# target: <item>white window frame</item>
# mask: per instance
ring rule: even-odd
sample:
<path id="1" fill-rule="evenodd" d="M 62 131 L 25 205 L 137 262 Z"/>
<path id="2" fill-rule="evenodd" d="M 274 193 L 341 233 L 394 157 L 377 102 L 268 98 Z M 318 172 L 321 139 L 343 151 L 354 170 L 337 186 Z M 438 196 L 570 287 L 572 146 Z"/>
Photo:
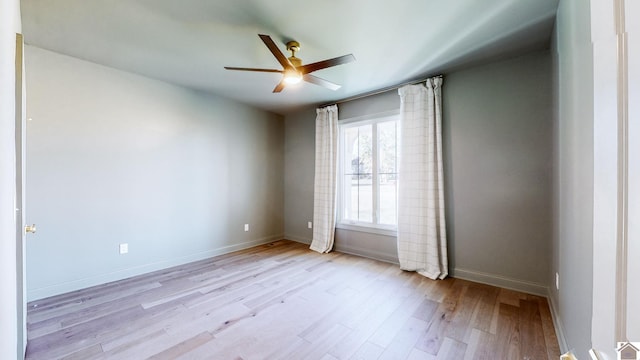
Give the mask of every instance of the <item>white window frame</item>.
<path id="1" fill-rule="evenodd" d="M 339 154 L 338 183 L 338 200 L 336 228 L 340 229 L 371 233 L 390 236 L 397 236 L 397 225 L 391 225 L 377 224 L 379 195 L 378 186 L 378 181 L 372 181 L 372 192 L 374 195 L 372 201 L 372 207 L 377 210 L 372 214 L 374 221 L 373 223 L 344 219 L 343 208 L 344 210 L 344 188 L 343 184 L 345 176 L 344 169 L 344 164 L 345 148 L 343 132 L 346 128 L 363 126 L 364 125 L 374 124 L 372 130 L 372 141 L 376 150 L 377 150 L 377 128 L 375 124 L 390 121 L 399 121 L 399 109 L 387 112 L 364 116 L 339 120 L 339 143 L 338 147 Z M 374 156 L 372 166 L 372 178 L 377 180 L 378 176 L 378 150 Z M 399 150 L 399 143 L 396 145 Z M 399 131 L 399 125 L 396 130 Z"/>

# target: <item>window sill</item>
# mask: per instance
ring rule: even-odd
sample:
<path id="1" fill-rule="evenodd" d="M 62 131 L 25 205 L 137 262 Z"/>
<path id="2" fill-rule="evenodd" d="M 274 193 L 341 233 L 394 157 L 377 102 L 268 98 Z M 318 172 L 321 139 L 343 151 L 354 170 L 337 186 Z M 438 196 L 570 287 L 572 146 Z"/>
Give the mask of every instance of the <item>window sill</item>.
<path id="1" fill-rule="evenodd" d="M 396 237 L 397 235 L 397 231 L 395 228 L 387 227 L 380 227 L 361 225 L 357 224 L 343 223 L 336 223 L 336 229 L 355 231 L 375 234 Z"/>

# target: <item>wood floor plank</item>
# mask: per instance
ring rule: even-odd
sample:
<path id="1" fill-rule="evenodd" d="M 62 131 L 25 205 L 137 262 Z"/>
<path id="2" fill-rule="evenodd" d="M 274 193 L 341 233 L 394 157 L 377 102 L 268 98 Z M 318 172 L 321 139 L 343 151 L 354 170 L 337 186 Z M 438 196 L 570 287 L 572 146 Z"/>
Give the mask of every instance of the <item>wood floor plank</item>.
<path id="1" fill-rule="evenodd" d="M 41 337 L 30 340 L 28 344 L 28 352 L 34 356 L 41 354 L 45 354 L 52 357 L 69 354 L 73 348 L 77 348 L 79 344 L 83 347 L 96 344 L 97 338 L 104 328 L 116 327 L 132 319 L 143 315 L 144 311 L 140 305 L 134 305 L 116 314 L 109 314 L 91 321 L 71 326 L 56 332 L 45 335 Z"/>
<path id="2" fill-rule="evenodd" d="M 429 354 L 418 349 L 414 348 L 409 354 L 407 358 L 407 360 L 435 360 L 436 356 Z"/>
<path id="3" fill-rule="evenodd" d="M 552 317 L 548 303 L 546 299 L 542 298 L 538 301 L 539 311 L 541 316 L 541 320 L 544 334 L 545 342 L 545 346 L 547 353 L 547 358 L 550 360 L 554 360 L 557 358 L 557 354 L 561 352 L 560 351 L 558 340 L 555 330 Z"/>
<path id="4" fill-rule="evenodd" d="M 329 354 L 324 354 L 320 360 L 339 360 L 339 359 Z"/>
<path id="5" fill-rule="evenodd" d="M 164 345 L 172 339 L 163 329 L 147 333 L 143 337 L 138 337 L 134 340 L 126 341 L 122 342 L 119 346 L 114 347 L 109 350 L 104 352 L 101 356 L 95 358 L 97 359 L 120 359 L 145 358 L 152 355 L 158 351 L 166 349 L 169 345 Z"/>
<path id="6" fill-rule="evenodd" d="M 364 288 L 359 291 L 355 292 L 355 295 L 348 298 L 338 297 L 343 299 L 342 301 L 332 304 L 332 311 L 324 318 L 308 326 L 299 336 L 309 341 L 320 336 L 334 326 L 358 311 L 366 302 L 371 297 L 377 292 L 379 284 L 380 285 L 386 284 L 383 282 L 377 282 L 369 277 L 368 281 L 362 278 L 362 282 L 367 282 L 369 286 Z"/>
<path id="7" fill-rule="evenodd" d="M 352 317 L 350 321 L 345 321 L 341 323 L 353 330 L 332 348 L 328 352 L 339 359 L 349 359 L 367 340 L 384 321 L 399 307 L 403 305 L 407 295 L 394 296 L 394 294 L 399 295 L 396 287 L 390 287 L 390 292 L 386 293 L 380 292 L 376 298 L 383 301 L 372 301 L 368 302 L 369 307 L 368 311 L 364 309 L 360 316 Z"/>
<path id="8" fill-rule="evenodd" d="M 424 321 L 411 317 L 405 323 L 398 333 L 394 336 L 392 340 L 378 359 L 385 360 L 403 359 L 407 358 L 414 348 L 420 337 L 428 328 L 428 323 Z"/>
<path id="9" fill-rule="evenodd" d="M 498 331 L 496 337 L 497 340 L 493 355 L 497 359 L 520 359 L 520 342 L 519 309 L 518 307 L 504 303 L 500 303 L 498 326 Z"/>
<path id="10" fill-rule="evenodd" d="M 350 359 L 353 360 L 361 360 L 378 359 L 384 350 L 381 346 L 374 344 L 370 342 L 365 342 L 355 352 Z"/>
<path id="11" fill-rule="evenodd" d="M 217 330 L 219 332 L 233 322 L 237 322 L 239 319 L 247 317 L 250 310 L 240 303 L 235 303 L 224 307 L 219 308 L 211 307 L 192 309 L 186 311 L 179 317 L 175 317 L 165 322 L 164 328 L 166 332 L 173 335 L 186 334 L 194 335 L 206 331 L 213 332 Z"/>
<path id="12" fill-rule="evenodd" d="M 458 303 L 456 307 L 455 315 L 451 319 L 444 334 L 448 338 L 456 340 L 460 342 L 466 342 L 470 333 L 471 328 L 469 325 L 475 312 L 480 298 L 482 294 L 482 288 L 472 283 L 467 283 L 461 295 Z"/>
<path id="13" fill-rule="evenodd" d="M 490 333 L 495 307 L 500 289 L 492 286 L 481 284 L 477 284 L 481 290 L 481 294 L 478 295 L 478 305 L 471 324 L 472 328 L 478 329 Z"/>
<path id="14" fill-rule="evenodd" d="M 46 324 L 41 324 L 39 323 L 37 327 L 31 326 L 27 323 L 27 329 L 29 334 L 34 338 L 42 336 L 53 332 L 58 331 L 62 328 L 61 320 L 64 319 L 64 314 L 63 317 L 54 321 L 49 322 Z"/>
<path id="15" fill-rule="evenodd" d="M 378 327 L 373 335 L 369 339 L 369 341 L 382 347 L 387 348 L 393 340 L 396 335 L 405 327 L 410 318 L 417 313 L 418 309 L 425 301 L 425 295 L 421 290 L 417 290 L 417 292 L 408 298 L 402 306 L 401 306 Z M 424 324 L 429 324 L 431 317 L 415 317 L 415 319 L 424 321 Z"/>
<path id="16" fill-rule="evenodd" d="M 472 328 L 470 332 L 469 340 L 467 341 L 467 345 L 463 360 L 471 360 L 477 358 L 478 350 L 481 346 L 480 343 L 483 331 L 475 328 Z"/>
<path id="17" fill-rule="evenodd" d="M 336 344 L 350 332 L 350 329 L 341 324 L 336 324 L 326 333 L 319 337 L 311 340 L 309 345 L 302 348 L 298 348 L 293 350 L 282 358 L 284 359 L 319 359 L 327 353 L 327 350 Z"/>
<path id="18" fill-rule="evenodd" d="M 48 326 L 53 323 L 61 323 L 64 321 L 66 327 L 75 323 L 84 322 L 93 318 L 101 316 L 110 311 L 115 311 L 122 307 L 122 305 L 113 306 L 113 304 L 121 300 L 122 302 L 127 303 L 137 302 L 139 296 L 147 291 L 158 288 L 162 285 L 157 282 L 151 282 L 133 287 L 122 288 L 117 291 L 94 296 L 83 296 L 77 301 L 68 302 L 63 306 L 51 308 L 45 311 L 39 311 L 29 317 L 27 326 L 29 330 L 35 330 Z"/>
<path id="19" fill-rule="evenodd" d="M 304 328 L 305 323 L 312 322 L 324 316 L 324 313 L 313 311 L 322 303 L 313 301 L 316 299 L 306 299 L 297 295 L 293 295 L 282 302 L 275 303 L 266 311 L 258 312 L 256 316 L 251 318 L 249 323 L 244 324 L 244 327 L 235 327 L 229 328 L 224 332 L 216 335 L 222 343 L 234 343 L 236 339 L 246 336 L 247 327 L 251 329 L 253 334 L 259 334 L 255 339 L 251 346 L 244 349 L 244 356 L 251 358 L 264 358 L 265 354 L 270 354 L 279 350 L 282 346 L 284 336 L 291 339 Z M 278 332 L 272 331 L 275 323 L 277 324 Z M 315 341 L 310 341 L 308 345 L 313 344 Z"/>
<path id="20" fill-rule="evenodd" d="M 498 349 L 498 340 L 496 335 L 491 333 L 476 329 L 474 329 L 471 337 L 469 346 L 465 355 L 465 360 L 469 359 L 478 360 L 495 360 L 497 351 L 503 352 Z M 477 340 L 474 338 L 477 337 Z"/>
<path id="21" fill-rule="evenodd" d="M 168 322 L 183 314 L 184 308 L 180 306 L 167 309 L 152 316 L 146 313 L 145 316 L 133 319 L 116 327 L 104 327 L 102 332 L 94 339 L 101 344 L 105 352 L 110 351 L 115 348 L 124 346 L 128 343 L 143 342 L 142 338 L 149 339 L 147 336 L 153 337 L 151 334 L 165 333 L 164 325 Z"/>
<path id="22" fill-rule="evenodd" d="M 547 299 L 535 296 L 452 278 L 434 281 L 414 273 L 400 270 L 397 265 L 341 253 L 319 254 L 308 249 L 308 245 L 283 240 L 211 258 L 29 303 L 27 359 L 228 359 L 395 359 L 517 359 L 521 357 L 558 359 L 559 350 Z"/>
<path id="23" fill-rule="evenodd" d="M 430 324 L 428 329 L 418 342 L 417 348 L 433 355 L 437 355 L 444 340 L 445 334 L 451 321 L 460 307 L 458 306 L 465 291 L 468 286 L 468 282 L 462 281 L 456 279 L 448 290 L 447 294 L 438 308 Z"/>
<path id="24" fill-rule="evenodd" d="M 498 300 L 501 303 L 508 304 L 513 306 L 518 307 L 521 302 L 519 301 L 527 298 L 526 294 L 509 289 L 502 288 L 499 293 Z"/>
<path id="25" fill-rule="evenodd" d="M 522 357 L 526 359 L 543 359 L 547 357 L 544 334 L 542 324 L 538 303 L 537 301 L 521 300 L 519 310 L 519 320 L 520 340 L 521 344 L 520 351 Z"/>
<path id="26" fill-rule="evenodd" d="M 436 357 L 437 360 L 444 360 L 463 359 L 466 351 L 467 346 L 465 343 L 446 337 L 445 338 L 441 348 Z"/>
<path id="27" fill-rule="evenodd" d="M 301 338 L 301 337 L 296 336 L 287 341 L 283 342 L 283 345 L 274 351 L 266 354 L 265 359 L 270 360 L 276 360 L 285 359 L 285 354 L 295 353 L 295 349 L 304 348 L 310 346 L 310 342 Z"/>
<path id="28" fill-rule="evenodd" d="M 95 344 L 86 348 L 76 351 L 72 353 L 61 358 L 63 360 L 84 360 L 96 357 L 103 354 L 102 348 L 99 344 Z"/>
<path id="29" fill-rule="evenodd" d="M 148 358 L 150 360 L 172 360 L 209 341 L 214 338 L 211 333 L 205 331 L 195 336 L 181 342 Z"/>
<path id="30" fill-rule="evenodd" d="M 433 316 L 437 309 L 439 305 L 439 303 L 425 297 L 422 302 L 413 314 L 414 317 L 421 320 L 428 321 L 433 318 Z"/>
<path id="31" fill-rule="evenodd" d="M 439 281 L 435 281 L 434 285 L 428 293 L 427 291 L 427 297 L 432 300 L 441 303 L 447 295 L 451 287 L 456 281 L 458 279 L 450 278 L 446 278 Z"/>

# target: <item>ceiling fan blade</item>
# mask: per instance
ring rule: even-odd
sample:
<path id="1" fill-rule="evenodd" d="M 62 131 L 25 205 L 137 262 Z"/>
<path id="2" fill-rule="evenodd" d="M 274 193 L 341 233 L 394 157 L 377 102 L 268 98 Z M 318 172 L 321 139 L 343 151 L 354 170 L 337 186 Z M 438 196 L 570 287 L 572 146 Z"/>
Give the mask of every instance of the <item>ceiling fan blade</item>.
<path id="1" fill-rule="evenodd" d="M 320 78 L 312 75 L 306 74 L 302 76 L 304 80 L 310 83 L 324 87 L 331 90 L 337 90 L 342 86 Z"/>
<path id="2" fill-rule="evenodd" d="M 313 63 L 304 65 L 297 69 L 303 73 L 301 74 L 306 74 L 322 69 L 343 64 L 355 61 L 355 57 L 351 54 L 346 55 Z"/>
<path id="3" fill-rule="evenodd" d="M 279 73 L 283 73 L 283 70 L 269 69 L 252 68 L 234 67 L 224 67 L 225 69 L 230 70 L 246 71 L 263 72 Z"/>
<path id="4" fill-rule="evenodd" d="M 273 93 L 277 93 L 281 92 L 284 88 L 286 84 L 284 80 L 284 79 L 278 83 L 275 88 L 274 87 Z"/>
<path id="5" fill-rule="evenodd" d="M 293 68 L 293 66 L 288 59 L 280 50 L 270 36 L 261 34 L 258 35 L 276 58 L 281 65 L 286 69 Z"/>

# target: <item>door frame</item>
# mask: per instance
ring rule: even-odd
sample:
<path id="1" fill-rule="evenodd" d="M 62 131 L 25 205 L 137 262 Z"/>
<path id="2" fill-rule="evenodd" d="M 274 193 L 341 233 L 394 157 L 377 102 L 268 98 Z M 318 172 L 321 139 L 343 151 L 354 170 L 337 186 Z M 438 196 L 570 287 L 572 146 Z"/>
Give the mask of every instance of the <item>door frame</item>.
<path id="1" fill-rule="evenodd" d="M 25 132 L 26 129 L 25 112 L 24 59 L 24 42 L 22 34 L 16 32 L 15 73 L 15 136 L 16 180 L 16 195 L 15 199 L 16 213 L 16 290 L 17 322 L 16 326 L 17 334 L 17 349 L 18 359 L 24 358 L 27 344 L 26 313 L 27 308 L 26 303 L 26 274 L 25 219 Z"/>
<path id="2" fill-rule="evenodd" d="M 635 22 L 626 20 L 640 16 L 640 7 L 637 1 L 615 0 L 608 2 L 592 1 L 590 1 L 594 67 L 594 212 L 592 315 L 592 348 L 590 352 L 592 359 L 615 359 L 618 342 L 640 342 L 640 325 L 637 321 L 640 311 L 637 307 L 632 306 L 640 301 L 640 266 L 636 260 L 640 255 L 640 247 L 636 240 L 640 238 L 640 183 L 640 132 L 638 78 L 640 68 L 638 40 L 640 28 Z"/>

